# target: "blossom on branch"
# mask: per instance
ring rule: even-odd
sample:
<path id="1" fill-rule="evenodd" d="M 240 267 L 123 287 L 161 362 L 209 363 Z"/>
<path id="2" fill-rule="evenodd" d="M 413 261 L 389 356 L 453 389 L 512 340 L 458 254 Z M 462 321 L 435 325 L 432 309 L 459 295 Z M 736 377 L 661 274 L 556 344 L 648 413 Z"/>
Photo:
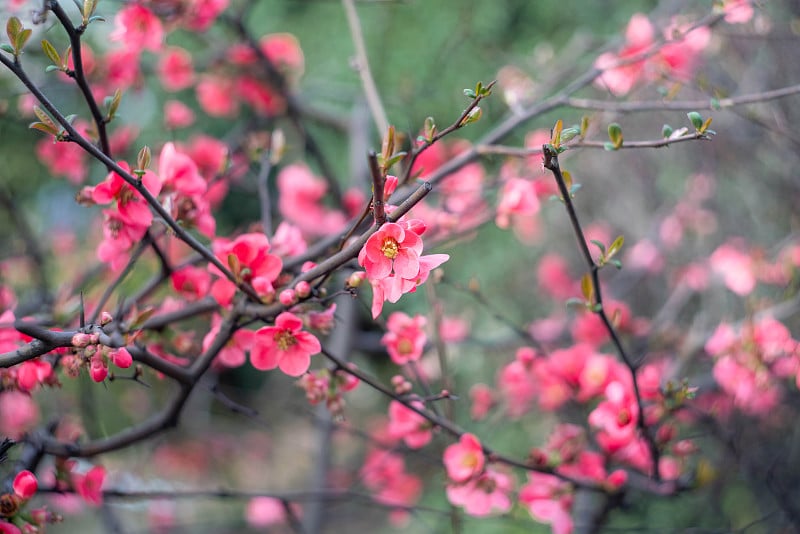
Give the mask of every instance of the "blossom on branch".
<path id="1" fill-rule="evenodd" d="M 276 318 L 274 326 L 264 327 L 256 331 L 254 343 L 251 352 L 251 362 L 256 369 L 263 370 L 269 370 L 279 367 L 281 371 L 291 376 L 300 376 L 308 370 L 311 356 L 320 352 L 321 347 L 319 340 L 311 333 L 302 331 L 303 324 L 300 318 L 288 312 L 283 312 Z"/>

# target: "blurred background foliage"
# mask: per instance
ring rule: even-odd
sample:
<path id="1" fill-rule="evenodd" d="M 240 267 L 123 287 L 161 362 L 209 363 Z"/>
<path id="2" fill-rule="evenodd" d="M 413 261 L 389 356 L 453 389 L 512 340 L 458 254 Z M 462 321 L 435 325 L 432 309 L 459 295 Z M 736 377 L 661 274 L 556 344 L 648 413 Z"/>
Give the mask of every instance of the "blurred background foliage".
<path id="1" fill-rule="evenodd" d="M 372 70 L 391 123 L 413 138 L 428 115 L 444 126 L 456 118 L 467 103 L 461 89 L 497 78 L 501 68 L 511 66 L 532 81 L 541 99 L 590 66 L 599 52 L 621 42 L 621 33 L 633 13 L 655 11 L 655 24 L 661 28 L 672 14 L 702 15 L 711 9 L 711 1 L 674 1 L 366 0 L 357 3 Z M 717 217 L 717 231 L 690 239 L 665 261 L 673 268 L 705 256 L 730 236 L 741 236 L 770 252 L 797 232 L 799 103 L 796 97 L 712 114 L 717 135 L 711 142 L 684 143 L 667 149 L 609 152 L 588 149 L 564 155 L 563 163 L 583 186 L 575 200 L 584 224 L 603 223 L 630 242 L 657 235 L 659 222 L 683 195 L 692 173 L 714 175 L 719 191 L 709 207 Z M 116 479 L 116 487 L 286 489 L 302 487 L 310 475 L 321 412 L 308 407 L 300 390 L 282 376 L 257 374 L 247 367 L 223 375 L 220 387 L 233 399 L 261 411 L 257 419 L 233 415 L 206 388 L 196 392 L 179 429 L 147 444 L 102 459 L 140 474 Z M 511 359 L 520 341 L 507 324 L 523 326 L 561 306 L 537 297 L 536 263 L 545 252 L 559 252 L 569 261 L 577 278 L 582 268 L 568 222 L 558 201 L 543 206 L 540 240 L 530 247 L 491 224 L 449 249 L 446 282 L 435 287 L 448 315 L 463 315 L 471 321 L 470 342 L 453 350 L 451 368 L 459 397 L 457 421 L 502 452 L 522 459 L 545 439 L 552 417 L 535 412 L 513 423 L 499 416 L 476 424 L 468 420 L 468 387 L 475 382 L 494 383 L 497 370 Z M 381 145 L 365 106 L 357 73 L 351 67 L 353 46 L 341 3 L 333 0 L 264 0 L 253 2 L 246 24 L 254 36 L 286 31 L 297 36 L 305 55 L 305 73 L 296 91 L 310 130 L 344 186 L 366 183 L 364 153 Z M 0 184 L 39 235 L 44 247 L 64 229 L 76 231 L 75 247 L 47 265 L 54 281 L 69 279 L 96 262 L 90 238 L 97 234 L 95 211 L 74 206 L 75 187 L 49 175 L 35 157 L 34 146 L 42 138 L 16 110 L 22 86 L 0 70 Z M 762 21 L 772 32 L 720 25 L 695 83 L 682 87 L 674 98 L 699 98 L 760 91 L 796 83 L 800 76 L 796 5 L 770 1 L 760 8 Z M 612 513 L 609 531 L 676 532 L 690 526 L 706 533 L 749 527 L 746 532 L 771 532 L 769 521 L 760 526 L 759 485 L 738 469 L 726 470 L 726 452 L 710 453 L 721 476 L 715 484 L 668 501 L 634 494 L 624 510 Z M 117 381 L 104 388 L 81 381 L 65 381 L 64 389 L 44 395 L 42 413 L 81 413 L 93 437 L 117 431 L 158 407 L 168 386 L 152 379 L 152 389 Z M 504 142 L 520 147 L 528 131 L 550 128 L 558 117 L 571 125 L 588 113 L 592 125 L 590 138 L 603 140 L 606 123 L 621 122 L 627 139 L 657 139 L 663 124 L 688 125 L 684 112 L 658 111 L 627 115 L 559 109 L 514 132 Z M 364 436 L 387 400 L 363 388 L 348 396 L 347 422 L 336 432 L 334 474 L 352 482 L 366 447 Z M 154 75 L 146 73 L 142 85 L 124 95 L 119 121 L 141 129 L 128 159 L 143 145 L 157 146 L 165 140 L 160 107 L 166 95 Z M 667 284 L 624 269 L 620 273 L 603 272 L 612 297 L 627 302 L 635 314 L 650 317 L 659 311 L 672 290 Z M 177 532 L 245 532 L 242 504 L 212 499 L 177 502 L 185 520 Z M 721 318 L 738 319 L 755 305 L 719 291 L 697 299 L 676 322 L 676 328 L 711 329 Z M 327 532 L 381 531 L 385 512 L 362 501 L 329 504 Z M 216 60 L 235 36 L 222 22 L 203 35 L 177 31 L 168 42 L 192 50 L 198 72 Z M 446 511 L 439 452 L 450 440 L 439 437 L 437 445 L 406 455 L 411 471 L 430 474 L 422 505 Z M 226 202 L 218 218 L 220 236 L 242 229 L 259 218 L 250 174 Z M 13 263 L 26 247 L 8 218 L 8 210 L 0 210 L 0 260 L 4 261 L 3 275 L 25 295 L 26 277 Z M 549 532 L 517 507 L 510 516 L 479 521 L 464 518 L 463 531 L 484 533 Z M 190 89 L 176 95 L 198 113 L 198 125 L 174 136 L 179 141 L 199 131 L 231 140 L 254 118 L 243 115 L 239 122 L 204 118 Z M 41 70 L 34 76 L 65 113 L 86 113 L 77 91 Z M 500 88 L 488 102 L 481 120 L 452 137 L 476 140 L 508 114 Z M 446 532 L 451 530 L 451 516 L 422 510 L 411 514 L 408 532 Z M 387 380 L 396 372 L 383 355 L 367 350 L 350 358 Z M 287 120 L 260 119 L 259 129 L 284 128 L 290 136 L 288 162 L 307 159 Z M 426 313 L 431 295 L 423 290 L 386 309 Z M 86 39 L 96 47 L 104 46 L 113 16 L 108 23 L 92 25 Z M 772 450 L 796 458 L 796 430 Z M 49 20 L 44 33 L 61 51 L 65 46 L 64 34 Z M 121 524 L 147 512 L 143 503 L 123 505 Z M 637 90 L 629 99 L 654 99 L 671 84 Z M 23 58 L 32 73 L 44 58 L 35 46 Z M 462 289 L 475 282 L 492 305 L 483 305 Z M 504 159 L 492 156 L 483 161 L 490 182 Z M 70 517 L 52 532 L 74 532 L 85 525 Z M 143 71 L 151 73 L 157 57 L 144 53 Z M 98 183 L 106 172 L 93 163 L 90 183 Z M 615 100 L 601 91 L 587 87 L 581 95 Z M 113 13 L 121 3 L 103 0 L 99 11 Z M 778 299 L 793 288 L 779 288 L 759 298 Z M 138 272 L 127 282 L 132 289 L 149 275 Z M 694 436 L 713 450 L 715 443 L 709 436 Z M 378 333 L 358 344 L 374 348 Z M 92 516 L 85 518 L 86 529 L 100 523 Z M 334 125 L 352 125 L 350 137 Z M 225 430 L 210 436 L 206 424 Z"/>

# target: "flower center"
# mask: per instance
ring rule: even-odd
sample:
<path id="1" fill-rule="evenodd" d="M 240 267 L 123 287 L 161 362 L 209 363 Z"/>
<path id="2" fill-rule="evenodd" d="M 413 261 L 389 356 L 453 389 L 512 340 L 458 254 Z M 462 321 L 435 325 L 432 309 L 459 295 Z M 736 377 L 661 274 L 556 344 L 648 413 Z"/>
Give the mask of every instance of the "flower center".
<path id="1" fill-rule="evenodd" d="M 400 354 L 410 354 L 413 350 L 413 346 L 412 342 L 408 339 L 403 339 L 398 342 L 397 349 Z"/>
<path id="2" fill-rule="evenodd" d="M 295 337 L 291 332 L 287 330 L 279 331 L 275 336 L 275 340 L 280 350 L 285 351 L 297 343 L 297 339 Z"/>
<path id="3" fill-rule="evenodd" d="M 394 259 L 397 255 L 399 251 L 399 246 L 397 242 L 394 238 L 388 237 L 383 240 L 381 248 L 382 253 L 389 259 Z"/>

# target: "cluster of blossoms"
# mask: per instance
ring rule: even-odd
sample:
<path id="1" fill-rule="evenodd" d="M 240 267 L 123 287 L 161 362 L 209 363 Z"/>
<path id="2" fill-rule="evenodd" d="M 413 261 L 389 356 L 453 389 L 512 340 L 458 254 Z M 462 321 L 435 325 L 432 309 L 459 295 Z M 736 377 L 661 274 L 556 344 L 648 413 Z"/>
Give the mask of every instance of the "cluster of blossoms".
<path id="1" fill-rule="evenodd" d="M 326 369 L 312 371 L 305 374 L 298 380 L 298 386 L 304 390 L 309 403 L 315 405 L 324 401 L 327 408 L 331 414 L 338 417 L 342 416 L 345 404 L 343 394 L 356 388 L 360 382 L 355 376 L 341 370 L 332 372 Z"/>
<path id="2" fill-rule="evenodd" d="M 29 500 L 34 496 L 38 489 L 38 481 L 35 475 L 27 470 L 22 470 L 15 476 L 12 487 L 12 492 L 0 495 L 0 531 L 4 534 L 15 534 L 43 532 L 46 524 L 60 521 L 60 517 L 48 512 L 45 508 L 41 508 L 28 511 L 23 511 Z"/>
<path id="3" fill-rule="evenodd" d="M 738 328 L 726 323 L 720 324 L 705 345 L 705 351 L 714 358 L 713 376 L 723 391 L 731 397 L 735 406 L 746 413 L 755 416 L 768 414 L 776 408 L 781 399 L 783 389 L 782 382 L 792 379 L 800 390 L 800 344 L 793 337 L 785 325 L 770 316 L 755 321 L 746 323 Z"/>

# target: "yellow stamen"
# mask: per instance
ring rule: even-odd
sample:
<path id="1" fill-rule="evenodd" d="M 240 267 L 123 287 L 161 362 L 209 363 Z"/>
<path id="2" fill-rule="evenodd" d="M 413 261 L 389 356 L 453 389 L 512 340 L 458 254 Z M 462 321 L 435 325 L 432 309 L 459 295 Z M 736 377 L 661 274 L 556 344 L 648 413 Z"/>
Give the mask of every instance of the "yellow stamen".
<path id="1" fill-rule="evenodd" d="M 399 251 L 399 246 L 397 242 L 394 238 L 388 237 L 383 240 L 381 250 L 385 256 L 390 259 L 394 259 L 397 255 Z"/>

